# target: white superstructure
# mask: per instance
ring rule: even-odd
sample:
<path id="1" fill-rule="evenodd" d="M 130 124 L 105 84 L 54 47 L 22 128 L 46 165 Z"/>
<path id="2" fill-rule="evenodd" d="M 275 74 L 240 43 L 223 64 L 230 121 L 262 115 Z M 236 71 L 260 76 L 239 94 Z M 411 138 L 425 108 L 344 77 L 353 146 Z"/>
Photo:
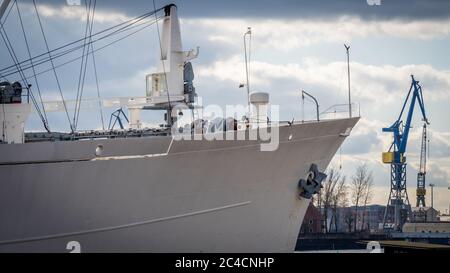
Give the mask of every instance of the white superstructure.
<path id="1" fill-rule="evenodd" d="M 170 103 L 188 102 L 187 91 L 185 87 L 185 67 L 188 62 L 198 56 L 198 50 L 183 51 L 182 46 L 181 35 L 179 21 L 177 14 L 177 9 L 175 5 L 170 5 L 165 8 L 166 15 L 163 20 L 162 27 L 161 43 L 158 52 L 159 63 L 157 72 L 147 75 L 146 80 L 146 93 L 150 100 L 154 104 L 168 104 L 170 99 Z"/>
<path id="2" fill-rule="evenodd" d="M 31 111 L 31 105 L 27 103 L 19 103 L 17 104 L 4 104 L 0 105 L 0 122 L 1 126 L 0 129 L 1 141 L 8 143 L 24 143 L 24 124 L 29 115 Z"/>

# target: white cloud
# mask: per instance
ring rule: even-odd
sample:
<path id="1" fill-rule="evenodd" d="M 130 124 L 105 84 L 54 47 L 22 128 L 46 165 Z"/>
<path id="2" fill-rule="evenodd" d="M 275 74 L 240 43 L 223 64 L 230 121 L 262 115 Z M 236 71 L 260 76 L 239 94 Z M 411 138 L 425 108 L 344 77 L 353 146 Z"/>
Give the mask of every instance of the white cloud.
<path id="1" fill-rule="evenodd" d="M 358 17 L 343 16 L 339 18 L 325 19 L 302 19 L 298 20 L 266 19 L 251 19 L 247 20 L 235 19 L 218 19 L 214 18 L 204 19 L 186 19 L 182 21 L 186 28 L 195 28 L 202 32 L 207 34 L 210 41 L 217 41 L 224 42 L 234 45 L 238 42 L 240 46 L 243 33 L 248 26 L 252 26 L 255 34 L 253 38 L 256 44 L 260 47 L 275 48 L 279 50 L 286 50 L 300 47 L 322 42 L 336 42 L 349 41 L 355 38 L 377 37 L 384 36 L 409 39 L 421 39 L 423 40 L 432 39 L 450 34 L 450 19 L 440 20 L 417 20 L 413 21 L 391 20 L 379 21 L 381 20 L 364 20 Z"/>
<path id="2" fill-rule="evenodd" d="M 275 48 L 283 51 L 322 42 L 335 42 L 350 41 L 355 38 L 379 37 L 383 36 L 410 39 L 416 39 L 427 40 L 442 37 L 450 34 L 450 19 L 422 20 L 413 20 L 409 21 L 399 20 L 366 20 L 352 16 L 342 16 L 338 18 L 324 19 L 300 19 L 296 20 L 276 19 L 257 19 L 253 18 L 248 20 L 236 19 L 205 18 L 197 19 L 193 18 L 181 19 L 184 29 L 193 29 L 207 35 L 209 41 L 217 41 L 240 46 L 243 33 L 248 26 L 252 26 L 254 33 L 253 38 L 260 48 Z M 85 22 L 86 18 L 86 10 L 84 5 L 78 6 L 63 5 L 59 6 L 54 6 L 46 4 L 39 4 L 38 8 L 41 15 L 47 17 Z M 97 9 L 95 13 L 95 23 L 117 23 L 132 19 L 122 12 Z M 24 4 L 29 12 L 35 8 L 30 4 Z"/>
<path id="3" fill-rule="evenodd" d="M 51 5 L 43 4 L 39 4 L 38 9 L 39 13 L 44 17 L 48 17 L 69 20 L 73 20 L 85 22 L 86 20 L 86 9 L 84 5 L 77 6 L 75 5 L 64 5 L 56 7 Z M 131 19 L 123 13 L 117 12 L 96 10 L 95 14 L 94 19 L 96 23 L 117 23 L 125 21 Z M 27 7 L 30 11 L 30 9 L 34 9 L 30 3 Z"/>
<path id="4" fill-rule="evenodd" d="M 420 75 L 420 81 L 425 83 L 423 87 L 427 100 L 438 100 L 450 97 L 450 71 L 440 70 L 428 65 L 417 65 L 413 64 L 400 66 L 385 65 L 379 66 L 365 64 L 352 61 L 351 66 L 353 94 L 358 99 L 383 104 L 390 101 L 397 101 L 402 99 L 409 87 L 410 74 Z M 346 62 L 338 62 L 322 63 L 307 58 L 302 64 L 290 63 L 280 65 L 257 61 L 251 61 L 252 72 L 251 80 L 254 85 L 267 86 L 276 80 L 297 81 L 301 83 L 325 88 L 337 91 L 341 89 L 343 84 L 341 71 L 346 68 Z M 197 70 L 198 75 L 206 77 L 214 77 L 219 80 L 224 81 L 243 82 L 243 65 L 241 56 L 235 56 L 230 58 L 215 61 L 211 66 L 200 66 Z"/>

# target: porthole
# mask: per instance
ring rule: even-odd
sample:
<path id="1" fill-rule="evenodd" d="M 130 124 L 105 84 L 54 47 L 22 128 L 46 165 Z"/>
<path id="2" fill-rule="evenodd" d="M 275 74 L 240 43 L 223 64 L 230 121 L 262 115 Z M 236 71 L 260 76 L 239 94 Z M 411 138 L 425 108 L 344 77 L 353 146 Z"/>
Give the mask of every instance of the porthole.
<path id="1" fill-rule="evenodd" d="M 104 149 L 103 145 L 99 144 L 99 146 L 98 144 L 95 150 L 95 155 L 98 156 L 102 156 Z"/>

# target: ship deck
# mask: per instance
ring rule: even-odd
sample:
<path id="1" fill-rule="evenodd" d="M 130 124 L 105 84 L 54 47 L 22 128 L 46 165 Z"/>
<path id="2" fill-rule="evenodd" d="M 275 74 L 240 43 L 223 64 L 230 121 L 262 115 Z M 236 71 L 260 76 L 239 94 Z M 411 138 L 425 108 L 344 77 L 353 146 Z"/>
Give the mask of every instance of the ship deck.
<path id="1" fill-rule="evenodd" d="M 42 142 L 67 141 L 89 140 L 100 139 L 132 138 L 134 138 L 164 136 L 171 136 L 171 127 L 161 126 L 159 127 L 136 129 L 121 129 L 99 130 L 85 130 L 73 132 L 25 132 L 25 143 Z M 324 119 L 319 121 L 315 120 L 303 121 L 281 121 L 275 124 L 278 126 L 288 126 L 302 124 L 307 124 L 325 122 L 337 119 Z M 204 128 L 204 134 L 208 131 Z M 0 144 L 4 144 L 1 141 Z"/>

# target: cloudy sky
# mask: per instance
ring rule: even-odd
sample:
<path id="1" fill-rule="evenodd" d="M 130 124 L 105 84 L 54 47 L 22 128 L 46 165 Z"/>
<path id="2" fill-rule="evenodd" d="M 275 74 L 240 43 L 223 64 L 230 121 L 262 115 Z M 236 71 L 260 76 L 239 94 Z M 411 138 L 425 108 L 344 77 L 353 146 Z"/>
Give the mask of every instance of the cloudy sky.
<path id="1" fill-rule="evenodd" d="M 391 136 L 381 132 L 381 128 L 391 125 L 397 117 L 410 84 L 410 75 L 414 74 L 423 87 L 427 114 L 431 122 L 429 127 L 430 153 L 427 178 L 429 183 L 435 183 L 435 206 L 443 212 L 450 207 L 450 124 L 448 120 L 450 110 L 450 1 L 428 0 L 381 0 L 381 5 L 368 5 L 366 0 L 332 1 L 266 0 L 232 0 L 224 1 L 196 0 L 174 1 L 156 0 L 157 8 L 173 2 L 178 6 L 185 50 L 200 46 L 200 57 L 193 62 L 196 74 L 195 85 L 205 104 L 215 103 L 220 105 L 246 103 L 246 91 L 237 87 L 245 78 L 243 59 L 243 34 L 248 26 L 252 26 L 251 90 L 270 92 L 271 103 L 280 105 L 282 119 L 289 120 L 314 119 L 314 109 L 308 101 L 302 110 L 300 90 L 304 89 L 316 96 L 322 110 L 347 101 L 347 80 L 344 43 L 350 44 L 352 85 L 352 98 L 360 107 L 362 119 L 333 161 L 332 166 L 339 168 L 342 164 L 342 172 L 350 178 L 357 165 L 365 161 L 373 172 L 376 187 L 373 202 L 383 204 L 387 202 L 389 182 L 389 166 L 381 164 L 379 155 L 389 147 Z M 156 29 L 153 25 L 126 39 L 95 53 L 101 97 L 141 96 L 145 94 L 145 75 L 154 71 L 159 44 Z M 84 34 L 86 13 L 83 0 L 80 6 L 68 5 L 66 0 L 36 1 L 48 42 L 51 49 L 81 38 Z M 121 1 L 117 0 L 97 0 L 94 27 L 95 32 L 153 10 L 152 0 Z M 45 45 L 31 0 L 19 0 L 19 8 L 33 57 L 45 51 Z M 408 183 L 411 203 L 415 204 L 415 190 L 422 121 L 416 110 L 408 150 Z M 16 5 L 14 5 L 3 25 L 19 60 L 28 59 Z M 75 99 L 81 60 L 77 60 L 56 70 L 66 99 Z M 38 75 L 38 79 L 44 100 L 58 100 L 60 96 L 52 71 Z M 101 127 L 100 114 L 95 108 L 80 113 L 80 129 Z M 83 98 L 93 98 L 97 96 L 92 60 L 89 60 Z M 52 130 L 68 130 L 69 125 L 63 112 L 48 115 Z M 3 68 L 14 64 L 2 39 L 0 54 Z M 28 130 L 43 130 L 39 120 L 35 114 L 27 123 Z M 57 65 L 80 55 L 80 50 L 71 55 L 54 61 Z M 49 63 L 36 67 L 37 73 L 49 70 Z M 19 74 L 6 76 L 11 81 L 20 79 Z M 106 120 L 114 109 L 104 109 Z M 149 122 L 157 122 L 158 116 L 149 116 Z M 32 77 L 32 70 L 26 70 L 25 74 Z M 34 80 L 30 77 L 29 82 L 36 88 Z"/>

